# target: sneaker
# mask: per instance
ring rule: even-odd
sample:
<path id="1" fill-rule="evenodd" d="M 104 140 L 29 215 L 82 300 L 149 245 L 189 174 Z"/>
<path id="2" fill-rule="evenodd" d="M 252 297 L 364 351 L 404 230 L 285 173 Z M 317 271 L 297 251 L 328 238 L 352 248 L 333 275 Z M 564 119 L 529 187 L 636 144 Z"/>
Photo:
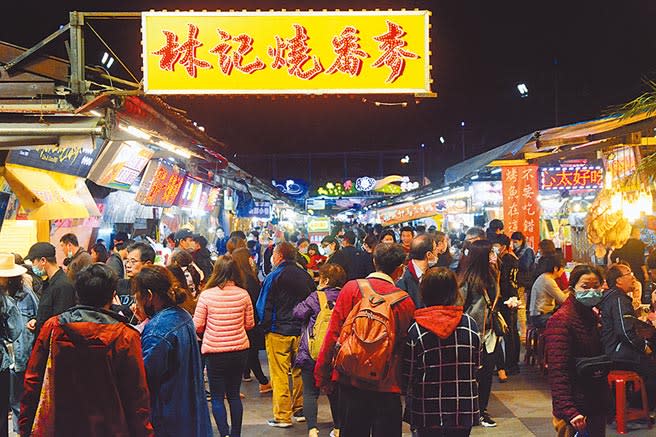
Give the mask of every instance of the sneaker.
<path id="1" fill-rule="evenodd" d="M 500 383 L 504 383 L 507 382 L 508 378 L 508 377 L 505 370 L 503 369 L 499 369 L 497 375 L 498 375 L 498 379 Z"/>
<path id="2" fill-rule="evenodd" d="M 496 427 L 497 423 L 492 419 L 487 411 L 483 411 L 480 416 L 480 424 L 484 427 Z"/>
<path id="3" fill-rule="evenodd" d="M 260 394 L 264 394 L 272 392 L 272 387 L 270 383 L 266 383 L 268 384 L 260 384 L 259 387 L 259 392 Z"/>
<path id="4" fill-rule="evenodd" d="M 244 376 L 242 379 L 243 382 L 250 382 L 254 379 L 250 376 Z"/>
<path id="5" fill-rule="evenodd" d="M 339 437 L 340 433 L 340 430 L 334 427 L 330 433 L 330 437 Z"/>
<path id="6" fill-rule="evenodd" d="M 303 410 L 302 409 L 293 413 L 293 417 L 296 422 L 305 422 L 306 420 Z"/>
<path id="7" fill-rule="evenodd" d="M 318 428 L 311 428 L 308 433 L 308 437 L 317 437 L 319 436 L 319 432 Z"/>
<path id="8" fill-rule="evenodd" d="M 283 428 L 289 428 L 293 426 L 292 422 L 286 422 L 278 421 L 274 419 L 269 419 L 271 420 L 267 420 L 267 424 L 272 427 Z"/>

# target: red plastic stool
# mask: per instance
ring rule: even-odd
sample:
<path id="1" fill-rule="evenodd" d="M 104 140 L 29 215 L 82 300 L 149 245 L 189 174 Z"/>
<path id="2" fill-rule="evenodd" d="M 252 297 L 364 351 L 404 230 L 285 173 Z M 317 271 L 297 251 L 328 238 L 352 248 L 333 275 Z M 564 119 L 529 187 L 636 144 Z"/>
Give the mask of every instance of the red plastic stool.
<path id="1" fill-rule="evenodd" d="M 646 389 L 643 381 L 639 374 L 632 371 L 616 370 L 609 372 L 608 379 L 611 390 L 615 384 L 616 410 L 617 433 L 626 434 L 626 422 L 643 418 L 647 420 L 649 429 L 651 429 L 652 425 L 650 420 L 648 406 Z M 634 391 L 641 390 L 642 409 L 632 409 L 627 407 L 626 402 L 626 382 L 633 382 Z"/>

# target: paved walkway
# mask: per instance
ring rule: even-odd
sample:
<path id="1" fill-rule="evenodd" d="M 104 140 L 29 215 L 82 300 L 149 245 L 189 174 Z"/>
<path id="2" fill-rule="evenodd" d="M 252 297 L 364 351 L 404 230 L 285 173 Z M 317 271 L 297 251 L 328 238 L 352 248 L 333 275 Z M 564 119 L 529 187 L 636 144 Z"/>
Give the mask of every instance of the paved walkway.
<path id="1" fill-rule="evenodd" d="M 498 424 L 496 428 L 475 427 L 471 436 L 511 436 L 515 437 L 532 436 L 555 436 L 551 421 L 551 399 L 546 378 L 533 368 L 522 367 L 520 375 L 510 377 L 507 383 L 501 384 L 495 381 L 490 402 L 489 411 Z M 272 437 L 307 436 L 307 429 L 305 423 L 298 423 L 289 429 L 278 429 L 267 426 L 265 421 L 272 417 L 271 406 L 271 394 L 259 396 L 257 380 L 242 383 L 242 391 L 247 397 L 244 401 L 243 437 L 252 437 L 267 436 Z M 331 429 L 331 418 L 327 399 L 322 395 L 319 405 L 319 421 L 320 435 L 327 437 Z M 645 425 L 628 433 L 629 436 L 638 437 L 656 436 L 656 429 L 647 430 Z M 619 436 L 613 424 L 607 428 L 607 436 Z M 404 436 L 411 436 L 407 423 L 404 427 Z M 263 368 L 267 374 L 266 360 L 262 359 Z"/>

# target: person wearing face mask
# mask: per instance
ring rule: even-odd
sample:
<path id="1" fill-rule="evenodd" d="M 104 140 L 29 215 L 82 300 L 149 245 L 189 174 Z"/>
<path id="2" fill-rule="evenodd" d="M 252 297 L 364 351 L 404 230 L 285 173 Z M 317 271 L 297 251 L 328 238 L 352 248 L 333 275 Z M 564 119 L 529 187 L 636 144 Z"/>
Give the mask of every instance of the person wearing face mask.
<path id="1" fill-rule="evenodd" d="M 400 279 L 396 282 L 396 286 L 400 289 L 406 291 L 411 297 L 417 308 L 423 308 L 424 306 L 419 291 L 419 285 L 422 277 L 426 270 L 436 265 L 438 260 L 437 245 L 433 237 L 428 234 L 423 234 L 414 238 L 410 244 L 409 261 L 407 267 Z"/>
<path id="2" fill-rule="evenodd" d="M 653 350 L 655 346 L 637 334 L 635 323 L 636 318 L 630 294 L 639 291 L 639 283 L 628 264 L 621 263 L 610 265 L 607 275 L 607 284 L 609 288 L 604 294 L 598 305 L 601 312 L 601 341 L 606 354 L 611 360 L 615 368 L 623 370 L 633 370 L 642 376 L 647 388 L 649 409 L 653 411 L 656 406 L 656 363 Z"/>
<path id="3" fill-rule="evenodd" d="M 607 408 L 609 404 L 609 392 L 606 378 L 585 379 L 576 373 L 576 359 L 595 357 L 604 353 L 593 307 L 599 303 L 602 297 L 601 286 L 604 280 L 601 274 L 595 267 L 588 265 L 577 265 L 570 274 L 570 294 L 561 306 L 549 320 L 545 331 L 546 351 L 549 358 L 549 382 L 552 396 L 553 414 L 553 423 L 558 436 L 573 436 L 577 431 L 582 433 L 586 430 L 589 436 L 601 437 L 605 436 Z"/>
<path id="4" fill-rule="evenodd" d="M 291 427 L 293 418 L 298 422 L 304 421 L 301 371 L 297 368 L 292 368 L 294 358 L 297 354 L 300 341 L 302 322 L 294 317 L 293 310 L 296 305 L 307 298 L 315 288 L 315 284 L 308 272 L 296 263 L 297 248 L 289 242 L 282 242 L 274 247 L 272 263 L 275 269 L 266 277 L 256 304 L 257 315 L 265 335 L 265 345 L 269 366 L 273 391 L 273 418 L 267 421 L 268 426 L 283 428 Z M 290 369 L 292 377 L 292 386 L 290 389 L 289 378 Z"/>
<path id="5" fill-rule="evenodd" d="M 179 306 L 188 297 L 170 271 L 163 266 L 149 265 L 143 267 L 133 278 L 131 282 L 139 312 L 145 314 L 150 320 L 144 327 L 141 337 L 141 344 L 143 352 L 143 361 L 150 393 L 151 421 L 156 435 L 208 437 L 212 435 L 212 431 L 203 380 L 203 370 L 195 326 L 190 314 Z"/>
<path id="6" fill-rule="evenodd" d="M 29 250 L 26 259 L 31 261 L 34 274 L 39 277 L 48 276 L 48 284 L 44 289 L 38 307 L 36 320 L 29 323 L 27 328 L 35 330 L 36 336 L 45 322 L 52 316 L 57 315 L 74 306 L 77 299 L 76 292 L 72 282 L 57 264 L 56 257 L 56 249 L 52 244 L 45 242 L 34 243 Z"/>
<path id="7" fill-rule="evenodd" d="M 308 254 L 308 249 L 311 242 L 306 238 L 300 238 L 297 243 L 297 251 L 298 249 L 297 261 L 302 267 L 307 269 L 310 261 Z"/>
<path id="8" fill-rule="evenodd" d="M 327 263 L 339 264 L 341 266 L 346 270 L 347 260 L 343 253 L 340 249 L 340 244 L 336 237 L 332 236 L 327 236 L 322 239 L 321 245 L 322 253 L 327 259 Z"/>
<path id="9" fill-rule="evenodd" d="M 78 239 L 73 233 L 67 233 L 60 238 L 60 247 L 66 256 L 63 264 L 67 267 L 67 275 L 72 282 L 74 281 L 77 274 L 84 267 L 93 263 L 93 260 L 90 254 L 79 246 Z"/>

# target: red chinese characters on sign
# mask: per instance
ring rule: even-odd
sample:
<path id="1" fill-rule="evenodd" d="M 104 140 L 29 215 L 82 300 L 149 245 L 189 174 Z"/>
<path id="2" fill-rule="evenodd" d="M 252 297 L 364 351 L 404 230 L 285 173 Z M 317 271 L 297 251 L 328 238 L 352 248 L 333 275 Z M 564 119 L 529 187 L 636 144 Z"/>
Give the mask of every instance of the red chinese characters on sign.
<path id="1" fill-rule="evenodd" d="M 373 39 L 380 42 L 379 49 L 384 53 L 374 62 L 373 67 L 380 67 L 384 65 L 390 68 L 391 72 L 386 81 L 391 84 L 402 75 L 405 68 L 406 58 L 411 59 L 418 59 L 419 55 L 415 54 L 403 49 L 408 43 L 401 38 L 407 34 L 401 26 L 387 20 L 388 32 Z"/>
<path id="2" fill-rule="evenodd" d="M 294 24 L 295 35 L 292 39 L 284 40 L 279 36 L 275 35 L 276 47 L 269 47 L 268 52 L 273 59 L 272 68 L 279 69 L 286 66 L 290 75 L 295 76 L 304 80 L 310 80 L 325 70 L 319 59 L 315 56 L 310 57 L 309 53 L 311 50 L 307 43 L 309 39 L 306 28 L 298 24 Z M 306 63 L 312 59 L 313 65 L 310 69 L 304 70 Z"/>
<path id="3" fill-rule="evenodd" d="M 264 69 L 266 66 L 262 60 L 256 57 L 255 61 L 243 66 L 243 57 L 253 50 L 253 38 L 248 35 L 243 34 L 233 37 L 228 33 L 222 30 L 216 29 L 222 42 L 209 51 L 210 53 L 217 54 L 219 58 L 219 66 L 222 72 L 226 75 L 230 75 L 234 67 L 245 74 L 251 74 L 258 70 Z M 229 41 L 234 41 L 239 42 L 239 46 L 235 51 Z"/>
<path id="4" fill-rule="evenodd" d="M 162 162 L 151 161 L 144 176 L 144 180 L 149 181 L 141 184 L 135 198 L 138 202 L 144 205 L 167 207 L 172 206 L 177 197 L 180 190 L 185 179 L 185 175 L 176 167 L 171 166 Z"/>
<path id="5" fill-rule="evenodd" d="M 165 30 L 163 32 L 166 38 L 166 45 L 152 54 L 161 56 L 160 63 L 160 68 L 169 71 L 174 71 L 174 67 L 176 63 L 183 65 L 190 77 L 197 78 L 197 68 L 212 69 L 211 63 L 197 58 L 196 53 L 198 47 L 202 46 L 202 43 L 196 39 L 199 31 L 197 26 L 188 23 L 188 39 L 182 44 L 178 44 L 178 36 L 172 32 Z"/>
<path id="6" fill-rule="evenodd" d="M 526 237 L 527 244 L 535 249 L 540 238 L 539 227 L 540 212 L 538 198 L 538 166 L 521 166 L 519 167 L 503 167 L 502 172 L 502 181 L 504 216 L 505 229 L 509 232 L 521 231 Z"/>
<path id="7" fill-rule="evenodd" d="M 580 167 L 553 167 L 541 169 L 540 190 L 565 190 L 588 189 L 597 189 L 602 188 L 604 179 L 603 169 L 599 167 L 578 166 Z"/>
<path id="8" fill-rule="evenodd" d="M 340 72 L 348 74 L 352 77 L 359 76 L 363 67 L 363 60 L 371 57 L 361 46 L 358 28 L 351 26 L 346 26 L 341 33 L 332 38 L 332 44 L 335 57 L 330 67 L 325 71 L 319 56 L 309 54 L 312 50 L 308 43 L 310 39 L 306 27 L 300 24 L 293 24 L 295 35 L 287 40 L 278 35 L 274 36 L 275 46 L 269 46 L 267 52 L 271 59 L 270 66 L 274 69 L 286 68 L 289 75 L 305 80 L 311 80 L 323 72 L 330 74 Z M 197 57 L 197 49 L 204 44 L 198 39 L 199 29 L 195 24 L 187 23 L 188 31 L 186 40 L 180 44 L 178 34 L 168 30 L 162 30 L 165 40 L 163 47 L 151 53 L 160 57 L 159 66 L 161 70 L 173 72 L 177 63 L 183 66 L 190 77 L 197 78 L 198 69 L 213 69 L 212 63 Z M 234 69 L 249 75 L 266 68 L 267 64 L 257 57 L 249 64 L 244 58 L 254 50 L 254 38 L 244 33 L 234 36 L 222 29 L 216 29 L 218 36 L 218 43 L 208 52 L 217 56 L 220 72 L 229 77 Z M 387 20 L 387 33 L 372 37 L 381 52 L 377 60 L 370 65 L 375 68 L 387 67 L 391 70 L 385 82 L 392 83 L 402 76 L 405 69 L 407 59 L 419 59 L 420 56 L 405 49 L 408 43 L 403 39 L 407 33 L 400 25 Z"/>
<path id="9" fill-rule="evenodd" d="M 326 72 L 332 74 L 338 71 L 349 74 L 352 76 L 358 76 L 362 68 L 362 58 L 369 58 L 370 55 L 361 49 L 359 41 L 361 39 L 356 35 L 360 32 L 356 28 L 349 26 L 344 29 L 340 35 L 333 38 L 332 43 L 337 57 L 331 66 Z"/>

